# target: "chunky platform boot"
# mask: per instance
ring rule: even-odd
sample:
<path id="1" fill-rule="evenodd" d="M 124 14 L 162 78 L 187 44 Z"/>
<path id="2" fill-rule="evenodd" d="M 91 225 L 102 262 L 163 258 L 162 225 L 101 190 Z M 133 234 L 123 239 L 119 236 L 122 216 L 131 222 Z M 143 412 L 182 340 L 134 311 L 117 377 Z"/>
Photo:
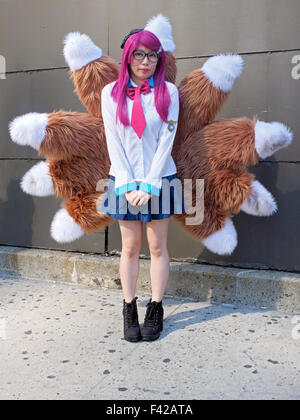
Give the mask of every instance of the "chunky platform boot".
<path id="1" fill-rule="evenodd" d="M 143 326 L 141 327 L 141 331 L 142 339 L 146 341 L 151 341 L 157 339 L 160 335 L 160 333 L 163 329 L 163 319 L 164 311 L 162 305 L 162 301 L 158 302 L 150 300 L 148 304 L 147 303 L 147 308 Z"/>
<path id="2" fill-rule="evenodd" d="M 135 342 L 141 340 L 141 334 L 138 319 L 137 305 L 136 303 L 137 297 L 135 297 L 130 303 L 126 303 L 124 298 L 123 301 L 123 310 L 124 332 L 124 339 L 131 342 Z"/>

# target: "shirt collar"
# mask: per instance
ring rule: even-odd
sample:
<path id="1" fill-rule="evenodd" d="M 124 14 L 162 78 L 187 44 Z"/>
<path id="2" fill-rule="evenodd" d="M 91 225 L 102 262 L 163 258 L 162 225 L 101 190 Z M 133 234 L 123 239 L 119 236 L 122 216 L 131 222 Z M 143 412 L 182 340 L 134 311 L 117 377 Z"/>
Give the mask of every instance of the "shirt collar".
<path id="1" fill-rule="evenodd" d="M 134 83 L 132 79 L 130 77 L 128 83 L 127 87 L 131 87 L 131 86 L 135 87 L 139 86 L 135 83 Z M 152 89 L 154 86 L 154 76 L 152 75 L 150 79 L 148 79 L 149 84 Z"/>

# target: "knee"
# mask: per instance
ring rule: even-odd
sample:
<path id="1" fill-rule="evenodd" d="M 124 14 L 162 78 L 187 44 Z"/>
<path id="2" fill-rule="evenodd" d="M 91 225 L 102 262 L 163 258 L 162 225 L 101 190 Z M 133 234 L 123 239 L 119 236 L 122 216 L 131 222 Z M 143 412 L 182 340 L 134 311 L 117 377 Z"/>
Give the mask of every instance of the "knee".
<path id="1" fill-rule="evenodd" d="M 122 253 L 124 253 L 125 254 L 127 258 L 133 258 L 139 256 L 141 245 L 142 244 L 128 244 L 122 247 Z"/>
<path id="2" fill-rule="evenodd" d="M 151 256 L 156 257 L 160 257 L 166 254 L 167 253 L 167 249 L 165 245 L 161 244 L 149 244 L 149 248 Z"/>

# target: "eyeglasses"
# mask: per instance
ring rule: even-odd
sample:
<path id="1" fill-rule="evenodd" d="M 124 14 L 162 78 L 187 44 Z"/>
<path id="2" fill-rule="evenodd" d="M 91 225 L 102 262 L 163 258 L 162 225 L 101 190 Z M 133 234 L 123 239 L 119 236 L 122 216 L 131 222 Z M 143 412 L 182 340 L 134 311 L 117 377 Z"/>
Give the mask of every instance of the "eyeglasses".
<path id="1" fill-rule="evenodd" d="M 139 50 L 135 50 L 133 53 L 134 58 L 139 61 L 145 60 L 144 59 L 146 55 L 148 59 L 148 60 L 153 63 L 157 62 L 159 60 L 160 56 L 161 55 L 153 51 L 148 53 L 143 52 L 145 51 Z"/>

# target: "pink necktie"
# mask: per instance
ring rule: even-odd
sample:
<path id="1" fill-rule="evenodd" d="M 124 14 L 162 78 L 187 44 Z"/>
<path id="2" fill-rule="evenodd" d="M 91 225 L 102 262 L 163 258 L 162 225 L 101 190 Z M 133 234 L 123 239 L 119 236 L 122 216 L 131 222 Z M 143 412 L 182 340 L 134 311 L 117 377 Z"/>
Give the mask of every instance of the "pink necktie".
<path id="1" fill-rule="evenodd" d="M 132 110 L 131 125 L 137 134 L 139 138 L 141 138 L 146 124 L 145 116 L 144 115 L 141 100 L 140 94 L 146 94 L 151 92 L 151 88 L 147 79 L 142 82 L 141 86 L 127 88 L 126 91 L 131 100 L 134 100 Z"/>

